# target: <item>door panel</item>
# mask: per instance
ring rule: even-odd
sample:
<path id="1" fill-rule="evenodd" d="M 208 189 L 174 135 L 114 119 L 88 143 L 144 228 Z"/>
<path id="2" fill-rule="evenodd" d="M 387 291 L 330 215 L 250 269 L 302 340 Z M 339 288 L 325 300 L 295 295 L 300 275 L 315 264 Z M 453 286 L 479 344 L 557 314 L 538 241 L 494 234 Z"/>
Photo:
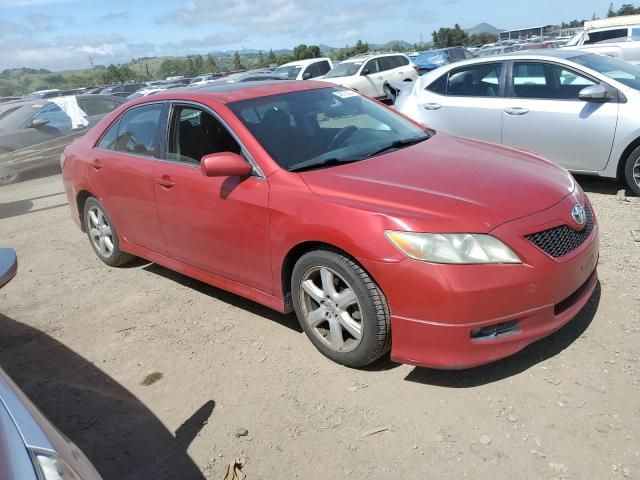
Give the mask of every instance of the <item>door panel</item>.
<path id="1" fill-rule="evenodd" d="M 117 227 L 119 234 L 131 242 L 161 254 L 167 255 L 166 245 L 161 228 L 156 204 L 154 179 L 153 174 L 156 161 L 152 158 L 130 155 L 114 151 L 94 149 L 88 170 L 90 183 L 96 194 L 101 198 L 108 213 Z"/>
<path id="2" fill-rule="evenodd" d="M 503 144 L 509 146 L 530 151 L 540 155 L 571 170 L 579 170 L 598 171 L 604 169 L 608 161 L 614 139 L 618 110 L 618 103 L 595 103 L 591 102 L 513 99 L 508 105 L 507 109 L 523 109 L 528 112 L 517 116 L 505 111 L 503 119 Z"/>
<path id="3" fill-rule="evenodd" d="M 501 143 L 502 112 L 505 107 L 504 99 L 501 95 L 503 80 L 502 70 L 503 66 L 502 61 L 488 64 L 472 65 L 451 70 L 445 80 L 438 80 L 421 92 L 418 110 L 422 123 L 430 127 L 451 134 L 496 143 Z"/>
<path id="4" fill-rule="evenodd" d="M 598 103 L 581 101 L 577 98 L 582 88 L 595 84 L 595 82 L 561 65 L 539 62 L 515 62 L 513 68 L 512 82 L 510 86 L 510 94 L 503 115 L 503 125 L 502 140 L 505 145 L 530 151 L 540 155 L 571 170 L 600 171 L 607 165 L 615 134 L 619 106 L 617 102 Z"/>
<path id="5" fill-rule="evenodd" d="M 89 181 L 94 191 L 103 202 L 108 213 L 114 221 L 120 235 L 130 242 L 164 255 L 168 252 L 162 232 L 156 204 L 154 180 L 154 167 L 157 161 L 154 157 L 158 151 L 158 134 L 161 130 L 162 116 L 165 106 L 161 103 L 153 103 L 132 108 L 123 114 L 106 132 L 92 151 L 92 157 L 88 159 L 89 164 Z"/>
<path id="6" fill-rule="evenodd" d="M 268 181 L 259 178 L 219 177 L 205 177 L 197 166 L 168 162 L 158 162 L 155 175 L 159 182 L 155 186 L 158 209 L 170 256 L 180 261 L 253 287 L 268 293 L 273 293 L 270 260 L 268 196 L 269 192 Z M 168 181 L 170 186 L 161 185 Z"/>

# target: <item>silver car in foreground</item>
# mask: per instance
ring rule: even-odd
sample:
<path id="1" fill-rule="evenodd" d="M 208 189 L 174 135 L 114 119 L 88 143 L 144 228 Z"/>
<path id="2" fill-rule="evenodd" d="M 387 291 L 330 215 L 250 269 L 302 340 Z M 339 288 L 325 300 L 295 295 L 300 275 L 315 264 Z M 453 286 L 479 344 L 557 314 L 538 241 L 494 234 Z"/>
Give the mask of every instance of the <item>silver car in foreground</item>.
<path id="1" fill-rule="evenodd" d="M 577 51 L 549 50 L 542 52 L 525 51 L 502 56 L 464 61 L 446 66 L 428 73 L 409 85 L 397 83 L 386 86 L 387 95 L 391 96 L 397 110 L 431 128 L 455 135 L 483 140 L 533 152 L 559 164 L 572 172 L 624 179 L 634 193 L 640 196 L 640 67 L 606 56 Z"/>
<path id="2" fill-rule="evenodd" d="M 101 477 L 78 447 L 55 428 L 20 390 L 0 367 L 0 480 L 101 480 Z M 16 254 L 12 249 L 0 248 L 0 288 L 15 275 L 17 268 Z"/>

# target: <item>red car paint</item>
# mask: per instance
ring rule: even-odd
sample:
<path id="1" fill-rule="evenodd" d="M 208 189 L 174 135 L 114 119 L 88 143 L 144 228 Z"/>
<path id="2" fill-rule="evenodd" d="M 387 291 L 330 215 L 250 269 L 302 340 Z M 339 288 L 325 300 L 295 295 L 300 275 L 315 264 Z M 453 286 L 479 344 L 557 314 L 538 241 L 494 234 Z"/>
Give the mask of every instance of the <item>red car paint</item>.
<path id="1" fill-rule="evenodd" d="M 596 221 L 591 235 L 578 249 L 556 260 L 525 239 L 525 235 L 560 225 L 571 225 L 571 209 L 577 202 L 588 206 L 588 200 L 566 171 L 531 154 L 485 143 L 437 134 L 425 142 L 364 161 L 299 173 L 289 172 L 278 165 L 225 104 L 234 101 L 306 89 L 328 88 L 323 82 L 280 82 L 223 92 L 174 91 L 126 103 L 67 149 L 63 172 L 64 183 L 74 219 L 82 229 L 81 204 L 88 193 L 101 201 L 118 229 L 121 249 L 283 312 L 291 311 L 288 293 L 291 261 L 308 245 L 324 244 L 340 249 L 356 259 L 378 284 L 390 304 L 392 331 L 392 360 L 441 368 L 463 368 L 487 363 L 514 353 L 563 326 L 586 304 L 597 284 L 598 230 Z M 169 100 L 198 102 L 213 109 L 227 123 L 254 158 L 266 178 L 205 177 L 198 168 L 95 149 L 94 145 L 112 122 L 133 105 Z M 490 233 L 507 244 L 524 262 L 517 265 L 440 265 L 408 259 L 383 235 L 385 230 L 452 233 Z M 470 331 L 514 319 L 520 321 L 518 333 L 482 341 L 471 340 Z"/>

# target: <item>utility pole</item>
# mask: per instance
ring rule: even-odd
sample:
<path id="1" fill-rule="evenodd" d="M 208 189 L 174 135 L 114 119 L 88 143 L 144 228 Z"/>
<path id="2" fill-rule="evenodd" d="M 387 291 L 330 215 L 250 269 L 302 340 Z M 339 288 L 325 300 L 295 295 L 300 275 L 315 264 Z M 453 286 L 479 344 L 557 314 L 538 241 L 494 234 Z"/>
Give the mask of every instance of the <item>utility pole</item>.
<path id="1" fill-rule="evenodd" d="M 95 68 L 93 60 L 91 55 L 89 55 L 89 62 L 91 66 L 92 74 L 91 74 L 93 81 L 94 86 L 98 85 L 97 84 L 97 80 L 95 74 Z"/>

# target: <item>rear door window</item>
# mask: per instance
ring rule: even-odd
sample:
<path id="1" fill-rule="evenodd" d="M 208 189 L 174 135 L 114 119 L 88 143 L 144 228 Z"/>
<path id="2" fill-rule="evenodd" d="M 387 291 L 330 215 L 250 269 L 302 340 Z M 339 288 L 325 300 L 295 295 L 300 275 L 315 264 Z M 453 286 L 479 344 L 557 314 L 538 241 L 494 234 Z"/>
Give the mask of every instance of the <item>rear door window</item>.
<path id="1" fill-rule="evenodd" d="M 493 97 L 498 96 L 500 89 L 500 78 L 502 62 L 488 64 L 474 65 L 453 70 L 449 73 L 446 90 L 446 95 L 457 96 L 484 97 Z"/>
<path id="2" fill-rule="evenodd" d="M 120 119 L 116 144 L 116 150 L 121 152 L 139 155 L 150 156 L 157 155 L 158 137 L 161 116 L 163 109 L 163 104 L 158 103 L 154 104 L 144 105 L 130 109 Z"/>
<path id="3" fill-rule="evenodd" d="M 382 57 L 378 59 L 378 63 L 379 65 L 380 71 L 386 71 L 391 70 L 398 67 L 398 64 L 397 64 L 394 56 L 389 56 L 385 57 Z"/>

